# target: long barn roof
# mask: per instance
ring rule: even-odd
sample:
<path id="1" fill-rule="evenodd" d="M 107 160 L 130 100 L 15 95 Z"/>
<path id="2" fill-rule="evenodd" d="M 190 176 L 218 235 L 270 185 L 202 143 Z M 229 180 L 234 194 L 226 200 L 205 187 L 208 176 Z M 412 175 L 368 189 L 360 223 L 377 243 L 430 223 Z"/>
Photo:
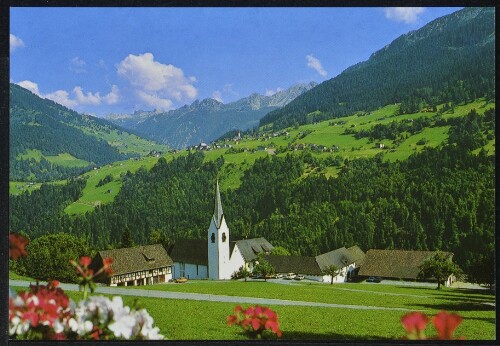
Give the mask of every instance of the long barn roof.
<path id="1" fill-rule="evenodd" d="M 115 275 L 154 269 L 160 268 L 173 265 L 173 262 L 162 245 L 160 244 L 153 244 L 155 245 L 138 246 L 134 247 L 99 251 L 98 254 L 102 259 L 109 257 L 113 259 L 111 267 Z"/>
<path id="2" fill-rule="evenodd" d="M 363 266 L 360 268 L 359 275 L 362 276 L 374 276 L 401 279 L 416 279 L 419 272 L 419 266 L 428 258 L 436 254 L 436 251 L 421 251 L 399 250 L 384 250 L 372 249 L 367 251 Z M 445 252 L 443 253 L 449 256 L 453 256 L 453 254 L 449 252 Z"/>

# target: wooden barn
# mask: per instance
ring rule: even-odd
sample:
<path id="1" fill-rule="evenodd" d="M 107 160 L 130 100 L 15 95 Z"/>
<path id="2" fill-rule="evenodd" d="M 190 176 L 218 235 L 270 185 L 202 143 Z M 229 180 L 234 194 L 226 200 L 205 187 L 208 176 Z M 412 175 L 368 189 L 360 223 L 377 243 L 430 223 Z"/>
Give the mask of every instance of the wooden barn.
<path id="1" fill-rule="evenodd" d="M 104 274 L 99 276 L 95 281 L 105 283 L 111 286 L 132 286 L 145 285 L 168 282 L 172 277 L 172 270 L 173 262 L 161 244 L 138 246 L 134 247 L 99 251 L 92 261 L 90 267 L 96 271 L 100 269 L 103 265 L 103 259 L 109 257 L 113 260 L 111 267 L 113 273 L 111 277 Z"/>

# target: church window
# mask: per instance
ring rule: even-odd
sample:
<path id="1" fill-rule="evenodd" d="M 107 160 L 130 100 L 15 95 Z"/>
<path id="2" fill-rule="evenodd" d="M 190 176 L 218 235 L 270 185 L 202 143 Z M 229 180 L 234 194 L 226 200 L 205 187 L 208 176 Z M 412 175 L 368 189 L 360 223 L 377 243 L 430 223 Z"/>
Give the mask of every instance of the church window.
<path id="1" fill-rule="evenodd" d="M 222 242 L 225 242 L 226 240 L 226 234 L 224 233 L 222 233 Z"/>
<path id="2" fill-rule="evenodd" d="M 211 238 L 211 242 L 214 243 L 215 243 L 215 235 L 216 234 L 212 233 Z"/>

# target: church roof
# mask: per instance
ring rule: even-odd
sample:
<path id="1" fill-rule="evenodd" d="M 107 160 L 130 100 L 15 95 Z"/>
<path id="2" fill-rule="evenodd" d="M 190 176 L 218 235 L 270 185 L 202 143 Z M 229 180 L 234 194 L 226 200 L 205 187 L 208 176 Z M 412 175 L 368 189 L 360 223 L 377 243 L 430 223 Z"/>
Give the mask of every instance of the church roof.
<path id="1" fill-rule="evenodd" d="M 258 238 L 239 240 L 231 244 L 232 245 L 230 250 L 232 253 L 233 247 L 237 245 L 245 261 L 251 261 L 257 258 L 258 253 L 270 253 L 274 247 L 265 239 L 265 238 L 262 237 Z"/>
<path id="2" fill-rule="evenodd" d="M 173 265 L 173 261 L 165 249 L 161 244 L 155 244 L 153 245 L 139 246 L 128 248 L 105 250 L 98 251 L 98 255 L 103 259 L 109 257 L 113 259 L 111 267 L 115 275 L 159 268 Z"/>
<path id="3" fill-rule="evenodd" d="M 174 262 L 183 263 L 187 263 L 203 265 L 208 266 L 208 253 L 207 240 L 183 239 L 178 239 L 175 243 L 170 251 L 170 255 Z"/>
<path id="4" fill-rule="evenodd" d="M 217 179 L 216 190 L 216 195 L 214 213 L 215 224 L 217 228 L 220 228 L 221 222 L 222 222 L 223 212 L 220 194 L 219 183 Z"/>
<path id="5" fill-rule="evenodd" d="M 321 270 L 323 270 L 327 267 L 331 265 L 335 265 L 339 269 L 344 267 L 355 262 L 354 256 L 344 247 L 338 249 L 316 256 L 315 258 Z"/>

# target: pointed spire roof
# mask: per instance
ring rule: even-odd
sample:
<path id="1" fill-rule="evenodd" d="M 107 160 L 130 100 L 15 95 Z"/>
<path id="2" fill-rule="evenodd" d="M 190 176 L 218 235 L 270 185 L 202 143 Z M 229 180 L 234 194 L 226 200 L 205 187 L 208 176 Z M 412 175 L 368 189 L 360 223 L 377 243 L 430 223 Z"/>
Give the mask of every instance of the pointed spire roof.
<path id="1" fill-rule="evenodd" d="M 217 178 L 216 189 L 216 195 L 214 212 L 215 224 L 217 228 L 220 228 L 221 222 L 222 222 L 223 212 L 220 194 L 219 183 Z"/>

